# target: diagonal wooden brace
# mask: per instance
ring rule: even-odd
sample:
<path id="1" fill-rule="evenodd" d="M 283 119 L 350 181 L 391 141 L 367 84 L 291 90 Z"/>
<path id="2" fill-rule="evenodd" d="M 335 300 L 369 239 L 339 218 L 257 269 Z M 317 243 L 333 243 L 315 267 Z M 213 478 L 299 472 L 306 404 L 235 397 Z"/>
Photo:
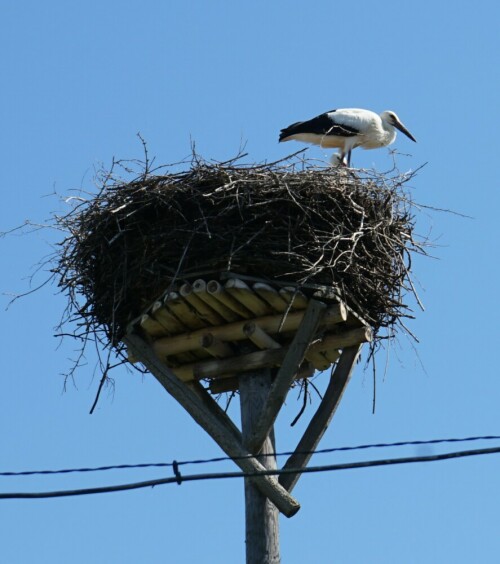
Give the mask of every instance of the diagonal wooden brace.
<path id="1" fill-rule="evenodd" d="M 251 474 L 257 472 L 265 471 L 264 466 L 243 447 L 240 433 L 230 419 L 211 397 L 202 391 L 199 385 L 190 387 L 178 379 L 167 366 L 160 361 L 151 348 L 139 335 L 132 333 L 124 337 L 123 341 L 130 349 L 133 354 L 192 417 L 217 443 L 227 455 L 231 457 L 243 472 Z M 261 492 L 287 517 L 293 516 L 300 508 L 300 504 L 274 479 L 270 476 L 259 476 L 252 479 Z"/>
<path id="2" fill-rule="evenodd" d="M 248 443 L 249 450 L 257 455 L 271 430 L 302 362 L 309 346 L 317 331 L 323 314 L 326 308 L 326 304 L 312 299 L 308 305 L 300 325 L 280 367 L 272 385 L 266 402 Z"/>
<path id="3" fill-rule="evenodd" d="M 300 469 L 305 468 L 322 437 L 326 431 L 334 415 L 349 381 L 356 361 L 360 352 L 362 344 L 349 347 L 344 349 L 337 365 L 331 376 L 329 384 L 322 400 L 297 446 L 295 451 L 289 458 L 283 468 L 288 469 Z M 291 492 L 301 475 L 300 473 L 295 474 L 289 473 L 280 475 L 279 481 L 287 490 Z"/>

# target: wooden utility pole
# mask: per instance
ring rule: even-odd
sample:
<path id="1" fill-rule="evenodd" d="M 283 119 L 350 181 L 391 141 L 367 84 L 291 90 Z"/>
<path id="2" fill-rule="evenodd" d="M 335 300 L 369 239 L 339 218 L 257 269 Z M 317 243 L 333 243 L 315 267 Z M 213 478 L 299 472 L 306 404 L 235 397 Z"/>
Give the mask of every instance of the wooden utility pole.
<path id="1" fill-rule="evenodd" d="M 288 294 L 258 281 L 252 289 L 240 281 L 228 280 L 225 291 L 217 281 L 198 280 L 187 288 L 182 286 L 179 294 L 188 301 L 184 304 L 177 298 L 157 300 L 149 310 L 131 323 L 123 339 L 131 358 L 141 362 L 169 393 L 236 463 L 246 476 L 245 480 L 246 564 L 279 564 L 279 513 L 291 518 L 301 507 L 292 496 L 291 492 L 332 419 L 352 372 L 363 343 L 371 340 L 371 332 L 367 324 L 355 316 L 341 303 L 323 302 L 320 295 L 307 299 L 303 295 L 297 310 L 289 310 L 295 302 L 295 293 Z M 289 391 L 300 372 L 325 369 L 336 361 L 327 390 L 296 448 L 283 467 L 286 472 L 279 477 L 261 474 L 267 470 L 277 470 L 274 424 Z M 198 380 L 211 378 L 210 386 L 226 383 L 226 390 L 240 390 L 241 431 Z M 171 309 L 176 311 L 181 321 L 191 326 L 193 331 L 180 333 L 173 324 Z M 223 316 L 210 319 L 206 317 L 208 302 L 212 305 L 211 315 Z M 220 304 L 208 292 L 211 288 L 218 297 Z M 195 323 L 192 318 L 196 311 L 200 315 Z"/>
<path id="2" fill-rule="evenodd" d="M 279 513 L 277 507 L 252 483 L 251 479 L 245 478 L 245 518 L 246 564 L 279 564 L 280 560 L 279 545 Z M 268 397 L 272 382 L 270 369 L 262 369 L 257 371 L 242 373 L 239 378 L 240 401 L 243 445 L 247 448 Z M 268 469 L 277 469 L 275 452 L 274 432 L 272 428 L 260 452 L 255 454 L 263 466 Z"/>

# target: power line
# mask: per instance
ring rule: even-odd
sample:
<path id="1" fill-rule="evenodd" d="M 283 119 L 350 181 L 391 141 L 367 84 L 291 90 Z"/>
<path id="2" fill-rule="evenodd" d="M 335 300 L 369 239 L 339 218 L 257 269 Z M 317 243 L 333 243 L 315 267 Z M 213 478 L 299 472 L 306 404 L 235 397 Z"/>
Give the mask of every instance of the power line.
<path id="1" fill-rule="evenodd" d="M 94 467 L 72 468 L 68 469 L 46 470 L 24 471 L 8 471 L 0 472 L 0 476 L 8 477 L 13 476 L 49 475 L 75 473 L 84 473 L 125 469 L 131 469 L 172 467 L 174 463 L 139 463 L 137 464 L 125 464 Z"/>
<path id="2" fill-rule="evenodd" d="M 410 446 L 421 446 L 450 443 L 455 443 L 479 441 L 500 440 L 500 435 L 488 435 L 484 436 L 474 436 L 462 438 L 452 438 L 421 440 L 405 441 L 386 443 L 365 444 L 353 446 L 336 447 L 314 450 L 316 451 L 300 451 L 300 454 L 322 454 L 382 448 L 388 448 Z M 164 468 L 173 467 L 174 462 L 156 462 L 150 463 L 126 464 L 64 469 L 50 470 L 10 471 L 4 471 L 0 472 L 0 476 L 7 477 L 16 476 L 47 475 L 77 473 L 85 473 L 114 470 L 129 469 L 160 468 Z M 233 459 L 227 456 L 204 459 L 198 459 L 175 462 L 177 466 L 196 465 L 242 459 L 248 457 L 240 457 Z M 294 455 L 292 451 L 279 452 L 269 453 L 263 456 L 275 456 L 277 457 Z"/>
<path id="3" fill-rule="evenodd" d="M 451 443 L 471 442 L 476 441 L 500 440 L 500 436 L 494 435 L 487 435 L 485 436 L 474 436 L 462 438 L 447 438 L 441 439 L 419 440 L 384 443 L 365 444 L 353 446 L 333 447 L 311 451 L 300 451 L 296 454 L 325 454 L 337 452 L 343 452 L 363 450 L 383 448 L 401 447 L 408 446 L 420 446 Z M 261 456 L 289 456 L 295 453 L 291 451 L 290 452 L 270 453 Z M 213 459 L 207 462 L 227 460 L 231 457 L 221 457 L 218 459 Z M 186 464 L 194 464 L 202 461 L 195 460 L 186 462 Z M 238 458 L 233 459 L 237 460 Z"/>
<path id="4" fill-rule="evenodd" d="M 266 470 L 252 473 L 232 472 L 196 474 L 182 476 L 178 471 L 174 477 L 110 486 L 80 489 L 45 492 L 0 493 L 0 499 L 35 499 L 76 496 L 124 491 L 175 483 L 181 484 L 182 482 L 206 480 L 237 478 L 247 478 L 272 475 L 313 473 L 366 468 L 381 466 L 429 462 L 483 455 L 500 453 L 500 446 L 491 448 L 461 451 L 425 456 L 375 460 L 359 462 L 308 467 L 299 469 Z"/>

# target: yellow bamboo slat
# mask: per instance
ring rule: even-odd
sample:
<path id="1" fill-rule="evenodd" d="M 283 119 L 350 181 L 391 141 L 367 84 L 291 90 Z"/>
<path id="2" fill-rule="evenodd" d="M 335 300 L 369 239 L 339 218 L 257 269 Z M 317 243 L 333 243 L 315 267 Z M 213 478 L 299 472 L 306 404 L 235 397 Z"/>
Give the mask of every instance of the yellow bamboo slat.
<path id="1" fill-rule="evenodd" d="M 278 289 L 263 281 L 245 282 L 237 277 L 228 279 L 223 285 L 217 280 L 197 280 L 191 284 L 186 282 L 178 290 L 166 293 L 143 314 L 129 324 L 128 331 L 132 332 L 138 326 L 152 341 L 151 345 L 159 358 L 173 370 L 181 380 L 190 381 L 202 378 L 214 379 L 209 388 L 213 394 L 239 388 L 236 374 L 255 369 L 280 366 L 303 318 L 309 300 L 304 293 L 291 286 Z M 296 378 L 310 376 L 315 370 L 324 371 L 339 359 L 343 348 L 356 345 L 371 340 L 371 331 L 366 323 L 340 302 L 331 305 L 326 309 L 315 340 L 307 349 L 304 362 Z M 259 351 L 239 355 L 237 347 L 230 344 L 249 340 Z M 129 361 L 133 363 L 138 361 L 131 354 Z"/>
<path id="2" fill-rule="evenodd" d="M 332 349 L 328 349 L 328 350 L 323 351 L 323 355 L 329 360 L 329 362 L 333 364 L 335 362 L 339 359 L 341 355 L 341 351 Z"/>
<path id="3" fill-rule="evenodd" d="M 261 298 L 275 310 L 279 312 L 286 312 L 289 306 L 286 300 L 280 295 L 278 291 L 268 284 L 259 282 L 255 282 L 252 287 L 256 294 Z"/>
<path id="4" fill-rule="evenodd" d="M 262 316 L 274 313 L 271 307 L 254 293 L 250 287 L 244 282 L 238 279 L 229 279 L 224 286 L 227 291 L 238 301 L 242 304 L 254 314 L 254 316 Z"/>
<path id="5" fill-rule="evenodd" d="M 281 345 L 276 341 L 267 333 L 255 322 L 249 322 L 244 325 L 243 330 L 248 339 L 254 343 L 259 349 L 276 349 L 281 348 Z"/>
<path id="6" fill-rule="evenodd" d="M 208 293 L 242 318 L 247 319 L 254 317 L 254 314 L 225 290 L 223 286 L 217 280 L 211 280 L 207 285 L 207 291 Z"/>
<path id="7" fill-rule="evenodd" d="M 138 324 L 149 336 L 154 338 L 168 336 L 168 332 L 163 325 L 150 316 L 145 314 L 140 317 Z"/>
<path id="8" fill-rule="evenodd" d="M 184 301 L 180 295 L 176 292 L 170 292 L 164 297 L 163 302 L 164 306 L 182 322 L 187 327 L 191 330 L 199 329 L 207 326 L 207 323 L 201 319 L 194 309 L 190 306 L 188 302 Z"/>
<path id="9" fill-rule="evenodd" d="M 215 337 L 223 341 L 240 341 L 248 338 L 243 329 L 247 321 L 241 321 L 216 327 L 212 327 L 209 331 L 202 329 L 176 336 L 159 338 L 153 344 L 156 353 L 160 358 L 186 351 L 195 350 L 199 347 L 199 338 L 208 332 L 212 333 Z M 290 312 L 283 318 L 283 314 L 266 316 L 255 319 L 254 322 L 264 331 L 272 335 L 280 333 L 293 331 L 297 329 L 304 315 L 304 311 Z M 347 313 L 343 304 L 335 304 L 325 311 L 320 327 L 330 328 L 346 320 Z"/>
<path id="10" fill-rule="evenodd" d="M 203 280 L 199 279 L 193 283 L 192 287 L 194 294 L 208 305 L 214 310 L 227 322 L 237 321 L 240 317 L 239 315 L 223 303 L 215 298 L 213 295 L 208 293 L 207 288 L 207 283 Z"/>
<path id="11" fill-rule="evenodd" d="M 231 356 L 235 353 L 229 344 L 218 339 L 211 333 L 207 333 L 200 338 L 200 346 L 206 351 L 214 358 L 223 358 Z"/>
<path id="12" fill-rule="evenodd" d="M 192 286 L 186 282 L 180 289 L 179 292 L 183 299 L 187 301 L 196 311 L 202 319 L 207 322 L 207 324 L 214 326 L 220 325 L 224 323 L 224 319 L 201 299 L 193 293 Z"/>
<path id="13" fill-rule="evenodd" d="M 315 369 L 319 371 L 323 371 L 328 369 L 332 363 L 328 360 L 322 352 L 316 351 L 309 351 L 305 353 L 305 358 L 313 365 Z"/>
<path id="14" fill-rule="evenodd" d="M 167 331 L 171 334 L 178 334 L 182 333 L 186 331 L 186 327 L 182 325 L 182 323 L 166 309 L 161 301 L 158 301 L 154 303 L 149 312 L 152 317 L 162 325 L 164 326 Z"/>
<path id="15" fill-rule="evenodd" d="M 295 310 L 298 309 L 305 309 L 308 304 L 308 300 L 306 296 L 300 291 L 293 287 L 286 287 L 279 290 L 279 295 L 285 300 L 287 304 L 291 304 L 291 309 Z"/>
<path id="16" fill-rule="evenodd" d="M 370 328 L 366 327 L 357 328 L 348 330 L 342 333 L 326 335 L 320 342 L 311 345 L 307 351 L 320 352 L 327 350 L 340 349 L 360 344 L 360 343 L 369 342 L 372 340 L 372 332 Z"/>

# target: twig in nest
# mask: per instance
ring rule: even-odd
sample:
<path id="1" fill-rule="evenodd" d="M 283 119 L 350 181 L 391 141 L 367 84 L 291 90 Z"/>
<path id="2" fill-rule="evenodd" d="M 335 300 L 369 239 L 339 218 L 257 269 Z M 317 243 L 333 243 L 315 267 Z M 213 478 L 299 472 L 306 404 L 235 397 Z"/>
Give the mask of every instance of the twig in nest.
<path id="1" fill-rule="evenodd" d="M 99 384 L 94 401 L 91 408 L 89 412 L 89 414 L 93 414 L 99 400 L 100 395 L 104 385 L 107 380 L 108 376 L 108 370 L 105 370 L 102 375 Z"/>
<path id="2" fill-rule="evenodd" d="M 295 418 L 293 420 L 290 425 L 292 427 L 296 424 L 304 412 L 306 408 L 309 395 L 308 388 L 308 381 L 309 380 L 305 379 L 301 388 L 301 392 L 303 395 L 303 403 L 301 408 L 299 412 Z"/>

